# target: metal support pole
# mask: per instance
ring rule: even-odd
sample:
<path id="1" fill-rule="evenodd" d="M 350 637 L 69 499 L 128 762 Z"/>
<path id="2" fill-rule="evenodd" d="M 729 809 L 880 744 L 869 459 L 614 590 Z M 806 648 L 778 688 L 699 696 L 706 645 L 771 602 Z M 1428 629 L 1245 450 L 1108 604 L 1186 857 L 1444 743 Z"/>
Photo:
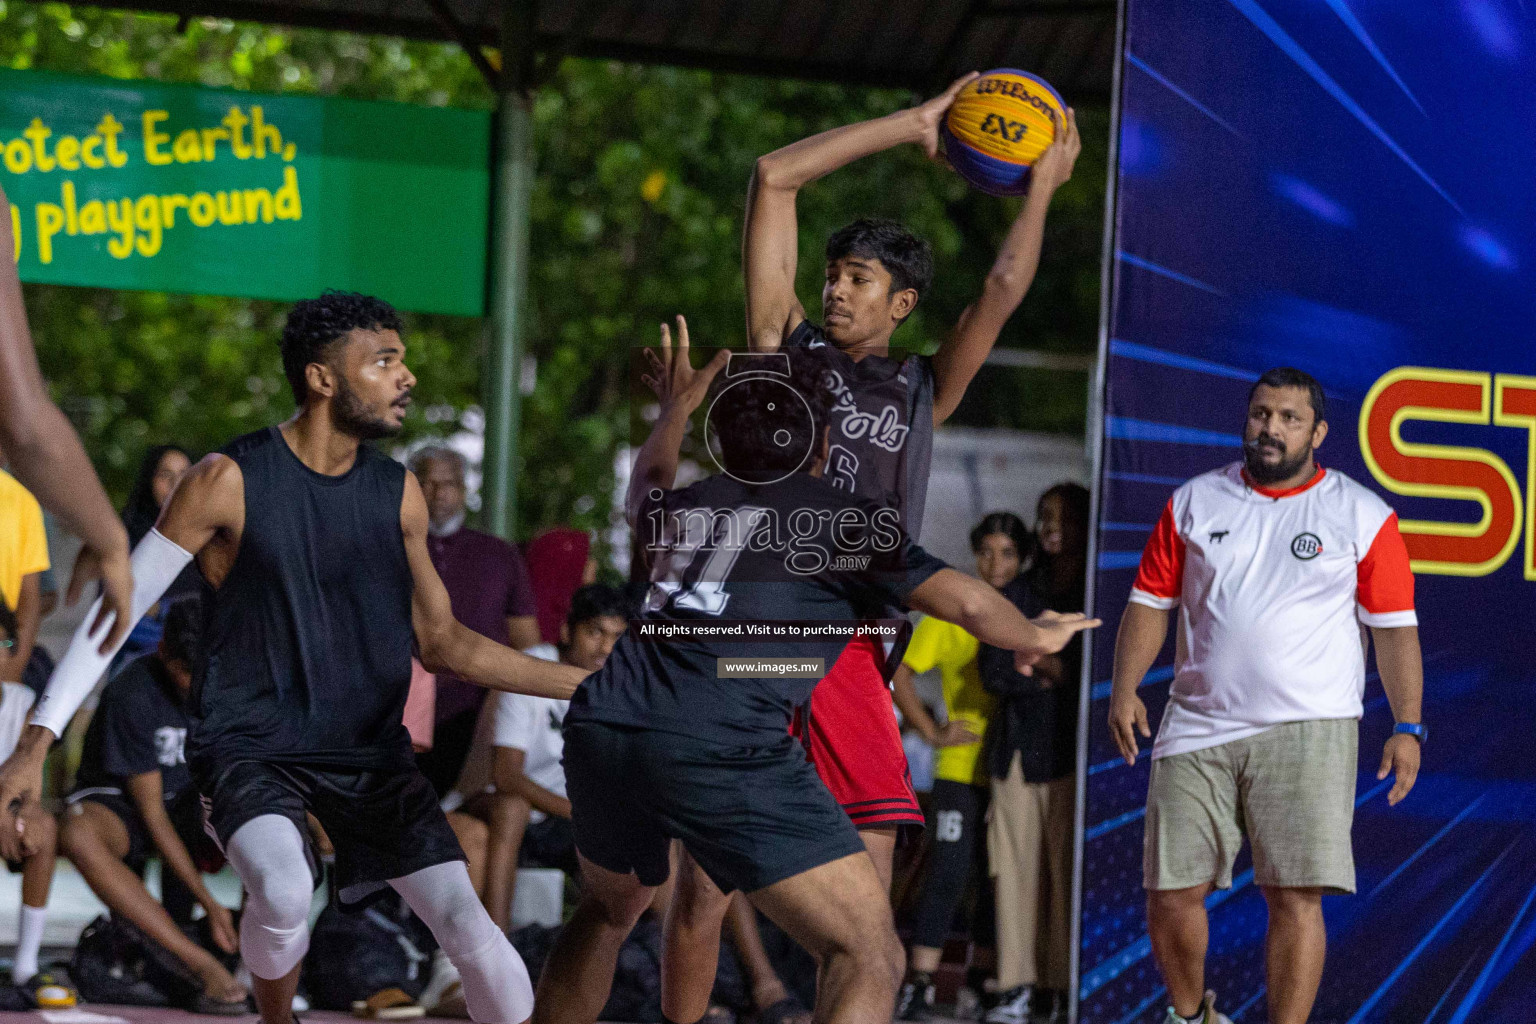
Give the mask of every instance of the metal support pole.
<path id="1" fill-rule="evenodd" d="M 1106 201 L 1101 262 L 1100 322 L 1097 355 L 1090 379 L 1086 436 L 1091 463 L 1091 499 L 1085 611 L 1097 611 L 1098 546 L 1104 494 L 1103 471 L 1107 455 L 1103 429 L 1107 395 L 1107 367 L 1118 264 L 1115 257 L 1118 220 L 1118 167 L 1128 0 L 1119 0 L 1115 26 L 1116 43 L 1112 79 Z M 1106 632 L 1102 638 L 1090 633 L 1084 636 L 1079 684 L 1081 691 L 1077 735 L 1070 930 L 1068 1024 L 1082 1024 L 1081 1000 L 1083 921 L 1083 889 L 1090 720 L 1094 707 L 1091 697 L 1095 648 L 1099 640 L 1112 646 L 1113 638 Z"/>
<path id="2" fill-rule="evenodd" d="M 487 409 L 482 524 L 488 532 L 512 541 L 516 528 L 523 324 L 527 306 L 529 245 L 529 210 L 534 172 L 531 102 L 527 87 L 534 24 L 532 4 L 526 0 L 503 0 L 501 87 L 495 123 L 490 271 L 487 328 L 490 349 L 483 389 Z"/>

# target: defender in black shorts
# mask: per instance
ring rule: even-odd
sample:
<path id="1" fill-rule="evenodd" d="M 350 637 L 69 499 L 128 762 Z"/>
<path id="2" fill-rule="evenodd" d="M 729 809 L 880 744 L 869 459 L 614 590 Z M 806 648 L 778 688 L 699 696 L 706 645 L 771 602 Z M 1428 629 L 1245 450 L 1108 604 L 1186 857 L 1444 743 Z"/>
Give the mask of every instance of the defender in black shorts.
<path id="1" fill-rule="evenodd" d="M 952 570 L 911 542 L 882 507 L 854 498 L 822 479 L 829 398 L 814 354 L 773 357 L 782 370 L 723 378 L 708 415 L 725 472 L 679 491 L 670 491 L 689 418 L 728 359 L 724 351 L 697 374 L 688 365 L 686 327 L 680 322 L 680 350 L 656 368 L 662 414 L 637 458 L 631 480 L 628 516 L 654 566 L 646 610 L 599 670 L 578 689 L 566 717 L 565 767 L 584 882 L 583 901 L 553 949 L 539 986 L 535 1022 L 594 1022 L 607 997 L 618 948 L 668 872 L 668 842 L 677 838 L 721 890 L 739 890 L 822 962 L 817 1019 L 889 1020 L 903 957 L 879 877 L 855 829 L 787 730 L 792 709 L 807 700 L 821 672 L 848 641 L 848 630 L 879 608 L 909 603 L 1020 653 L 1024 663 L 1059 649 L 1088 624 L 1081 616 L 1049 617 L 1033 625 L 988 586 Z"/>
<path id="2" fill-rule="evenodd" d="M 363 442 L 399 431 L 415 380 L 406 367 L 397 312 L 377 298 L 329 291 L 292 308 L 282 336 L 283 363 L 299 409 L 289 422 L 238 439 L 188 471 L 152 531 L 134 551 L 135 609 L 150 605 L 194 554 L 212 588 L 203 651 L 196 666 L 187 754 L 194 781 L 206 799 L 208 821 L 249 894 L 240 928 L 240 947 L 266 1024 L 291 1024 L 291 1001 L 306 946 L 312 879 L 306 851 L 305 812 L 315 814 L 336 848 L 338 884 L 343 904 L 354 905 L 388 884 L 399 891 L 457 968 L 472 1019 L 509 1024 L 529 1017 L 532 994 L 525 967 L 475 896 L 458 845 L 429 784 L 416 768 L 402 719 L 414 644 L 426 666 L 493 688 L 566 699 L 584 673 L 516 653 L 458 624 L 426 549 L 427 509 L 418 483 L 403 467 Z M 61 663 L 32 725 L 57 735 L 95 667 L 97 641 L 85 627 Z"/>

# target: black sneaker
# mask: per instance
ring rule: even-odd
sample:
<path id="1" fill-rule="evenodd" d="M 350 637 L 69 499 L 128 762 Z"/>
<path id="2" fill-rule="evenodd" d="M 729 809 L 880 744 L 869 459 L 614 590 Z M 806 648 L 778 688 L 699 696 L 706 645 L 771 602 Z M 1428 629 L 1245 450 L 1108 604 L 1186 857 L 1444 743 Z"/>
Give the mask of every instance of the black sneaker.
<path id="1" fill-rule="evenodd" d="M 895 1010 L 895 1020 L 918 1022 L 931 1020 L 933 1014 L 933 1008 L 936 996 L 936 987 L 929 974 L 924 973 L 916 973 L 903 983 L 898 993 Z"/>

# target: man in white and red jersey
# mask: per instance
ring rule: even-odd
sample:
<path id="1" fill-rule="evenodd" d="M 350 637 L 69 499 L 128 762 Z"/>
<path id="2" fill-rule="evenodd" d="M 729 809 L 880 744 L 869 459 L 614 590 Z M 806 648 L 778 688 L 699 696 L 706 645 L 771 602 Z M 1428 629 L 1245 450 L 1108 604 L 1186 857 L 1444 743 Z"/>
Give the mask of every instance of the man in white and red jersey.
<path id="1" fill-rule="evenodd" d="M 1153 750 L 1145 829 L 1144 874 L 1152 949 L 1172 996 L 1165 1023 L 1230 1024 L 1203 985 L 1208 931 L 1204 900 L 1215 888 L 1231 888 L 1233 862 L 1245 833 L 1253 847 L 1254 877 L 1268 901 L 1268 1019 L 1275 1024 L 1305 1024 L 1321 981 L 1326 941 L 1320 896 L 1356 889 L 1350 842 L 1365 671 L 1363 626 L 1370 628 L 1382 681 L 1398 724 L 1383 753 L 1378 778 L 1397 775 L 1387 800 L 1394 806 L 1412 789 L 1420 762 L 1422 670 L 1410 566 L 1395 514 L 1379 497 L 1340 473 L 1317 466 L 1312 453 L 1327 435 L 1322 388 L 1310 375 L 1288 367 L 1267 371 L 1250 392 L 1242 460 L 1192 479 L 1174 492 L 1147 544 L 1118 636 L 1109 719 L 1111 734 L 1128 763 L 1138 755 L 1137 733 L 1150 738 L 1145 705 L 1135 692 L 1164 644 L 1171 610 L 1180 609 L 1175 677 Z"/>

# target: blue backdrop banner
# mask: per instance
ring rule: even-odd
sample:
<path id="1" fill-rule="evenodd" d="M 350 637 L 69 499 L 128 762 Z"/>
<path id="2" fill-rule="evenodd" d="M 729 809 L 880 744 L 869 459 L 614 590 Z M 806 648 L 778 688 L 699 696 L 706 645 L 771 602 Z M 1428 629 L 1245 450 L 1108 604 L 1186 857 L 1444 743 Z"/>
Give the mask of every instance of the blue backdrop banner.
<path id="1" fill-rule="evenodd" d="M 1096 588 L 1097 610 L 1108 624 L 1093 653 L 1081 924 L 1081 1020 L 1098 1024 L 1161 1021 L 1168 999 L 1147 941 L 1140 863 L 1149 760 L 1128 767 L 1116 757 L 1105 726 L 1114 639 L 1143 543 L 1176 485 L 1237 457 L 1249 386 L 1268 366 L 1295 365 L 1318 376 L 1327 392 L 1331 430 L 1318 459 L 1380 493 L 1398 511 L 1415 570 L 1426 672 L 1426 719 L 1433 727 L 1417 789 L 1394 809 L 1375 773 L 1394 720 L 1372 666 L 1364 702 L 1354 834 L 1358 894 L 1324 898 L 1331 946 L 1314 1022 L 1528 1023 L 1536 1019 L 1536 681 L 1528 652 L 1536 627 L 1536 315 L 1536 5 L 1515 0 L 1456 0 L 1427 4 L 1318 0 L 1126 0 Z M 1235 1022 L 1266 1021 L 1263 939 L 1267 913 L 1245 852 L 1231 890 L 1212 895 L 1208 981 Z M 1141 688 L 1156 726 L 1172 679 L 1172 642 Z"/>

